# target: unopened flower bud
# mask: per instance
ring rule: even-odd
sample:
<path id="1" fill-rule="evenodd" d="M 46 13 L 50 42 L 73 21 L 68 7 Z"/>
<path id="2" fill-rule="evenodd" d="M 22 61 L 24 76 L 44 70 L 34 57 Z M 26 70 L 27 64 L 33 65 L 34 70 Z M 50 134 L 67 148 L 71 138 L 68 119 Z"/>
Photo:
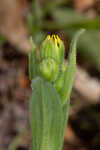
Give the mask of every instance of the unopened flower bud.
<path id="1" fill-rule="evenodd" d="M 41 76 L 48 81 L 55 81 L 56 80 L 59 73 L 59 67 L 56 62 L 56 61 L 50 58 L 46 58 L 48 59 L 43 59 L 41 63 L 40 64 L 39 68 Z"/>
<path id="2" fill-rule="evenodd" d="M 40 60 L 43 60 L 45 58 L 53 58 L 57 63 L 58 64 L 62 64 L 64 59 L 64 45 L 62 41 L 59 37 L 58 35 L 52 35 L 51 37 L 49 34 L 42 44 L 40 50 Z"/>

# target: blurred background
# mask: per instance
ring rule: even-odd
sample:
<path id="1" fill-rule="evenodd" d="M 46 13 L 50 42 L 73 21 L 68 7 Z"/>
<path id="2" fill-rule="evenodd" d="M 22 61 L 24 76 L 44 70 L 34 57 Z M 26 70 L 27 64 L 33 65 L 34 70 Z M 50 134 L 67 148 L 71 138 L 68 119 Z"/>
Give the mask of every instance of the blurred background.
<path id="1" fill-rule="evenodd" d="M 47 34 L 58 34 L 64 42 L 66 49 L 65 54 L 65 58 L 67 61 L 67 57 L 70 43 L 74 33 L 81 28 L 85 28 L 86 32 L 81 37 L 78 42 L 77 63 L 76 77 L 75 80 L 71 97 L 71 105 L 69 115 L 69 120 L 68 125 L 65 132 L 65 138 L 64 143 L 63 150 L 100 150 L 100 0 L 32 0 L 0 0 L 0 150 L 28 150 L 31 140 L 30 136 L 29 119 L 29 97 L 31 92 L 30 83 L 28 75 L 28 55 L 30 48 L 29 37 L 33 35 L 33 39 L 36 44 L 38 49 L 41 43 L 45 38 Z"/>

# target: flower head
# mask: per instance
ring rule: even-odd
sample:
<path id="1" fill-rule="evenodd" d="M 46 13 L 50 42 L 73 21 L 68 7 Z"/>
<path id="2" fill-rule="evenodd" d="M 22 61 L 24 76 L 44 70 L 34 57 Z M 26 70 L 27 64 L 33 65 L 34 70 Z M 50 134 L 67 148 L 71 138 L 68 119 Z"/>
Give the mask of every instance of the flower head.
<path id="1" fill-rule="evenodd" d="M 51 35 L 53 36 L 48 35 L 42 44 L 40 50 L 40 60 L 42 60 L 42 59 L 50 57 L 54 59 L 57 63 L 58 64 L 62 64 L 64 59 L 64 45 L 62 41 L 59 37 L 58 35 Z"/>

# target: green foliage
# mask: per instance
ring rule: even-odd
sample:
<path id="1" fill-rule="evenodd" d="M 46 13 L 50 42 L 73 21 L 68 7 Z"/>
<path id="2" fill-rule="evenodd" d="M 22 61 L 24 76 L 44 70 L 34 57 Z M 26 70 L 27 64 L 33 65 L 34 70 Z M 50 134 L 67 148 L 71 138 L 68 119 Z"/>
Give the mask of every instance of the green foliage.
<path id="1" fill-rule="evenodd" d="M 35 77 L 37 76 L 38 72 L 37 67 L 38 69 L 38 62 L 36 54 L 36 47 L 31 37 L 30 42 L 31 46 L 31 50 L 29 54 L 29 79 L 31 80 Z M 34 70 L 33 68 L 34 66 Z"/>
<path id="2" fill-rule="evenodd" d="M 50 83 L 44 82 L 41 78 L 37 77 L 32 82 L 32 91 L 33 89 L 32 95 L 30 101 L 30 120 L 32 132 L 32 150 L 56 150 L 60 150 L 61 146 L 61 142 L 62 128 L 63 124 L 62 123 L 63 114 L 62 113 L 61 102 L 59 97 L 55 89 Z"/>
<path id="3" fill-rule="evenodd" d="M 67 100 L 69 96 L 70 97 L 71 92 L 73 83 L 75 77 L 76 63 L 76 46 L 79 36 L 86 30 L 82 29 L 78 31 L 73 38 L 72 41 L 70 45 L 70 49 L 68 57 L 68 63 L 67 68 L 65 72 L 65 76 L 63 88 L 61 94 L 63 102 L 66 98 Z"/>
<path id="4" fill-rule="evenodd" d="M 68 59 L 68 64 L 66 68 L 65 63 L 64 61 L 63 64 L 59 66 L 61 71 L 59 75 L 62 75 L 64 71 L 64 76 L 62 77 L 63 83 L 63 85 L 59 91 L 57 91 L 55 84 L 55 82 L 50 82 L 51 80 L 48 83 L 45 77 L 41 77 L 40 73 L 36 71 L 35 77 L 33 71 L 35 66 L 37 62 L 36 55 L 36 47 L 34 50 L 34 45 L 32 44 L 31 43 L 32 49 L 29 56 L 29 66 L 31 66 L 29 70 L 29 74 L 32 84 L 31 83 L 32 90 L 32 94 L 30 98 L 30 123 L 32 134 L 32 142 L 30 150 L 61 150 L 64 138 L 64 132 L 67 120 L 68 120 L 68 114 L 71 90 L 72 90 L 73 81 L 75 76 L 76 60 L 76 44 L 79 37 L 84 31 L 84 28 L 76 33 L 71 43 Z M 47 58 L 43 57 L 44 59 L 42 60 L 47 60 Z M 50 41 L 53 38 L 49 38 Z M 54 40 L 55 42 L 56 38 L 56 36 Z M 56 61 L 56 63 L 58 63 L 59 64 L 60 63 Z M 54 77 L 52 73 L 52 78 Z M 57 41 L 54 43 L 57 44 Z M 59 78 L 56 79 L 59 81 Z M 38 62 L 38 64 L 40 63 L 42 62 Z M 55 49 L 52 50 L 55 51 Z M 57 52 L 60 53 L 60 51 Z"/>

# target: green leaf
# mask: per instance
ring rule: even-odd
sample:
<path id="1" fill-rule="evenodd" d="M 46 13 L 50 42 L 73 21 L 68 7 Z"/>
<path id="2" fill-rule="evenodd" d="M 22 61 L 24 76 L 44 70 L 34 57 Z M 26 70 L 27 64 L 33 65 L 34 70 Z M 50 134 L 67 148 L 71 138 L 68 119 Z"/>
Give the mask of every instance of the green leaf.
<path id="1" fill-rule="evenodd" d="M 73 84 L 73 82 L 75 77 L 76 63 L 76 48 L 77 50 L 76 46 L 79 36 L 86 30 L 82 29 L 78 31 L 74 36 L 72 40 L 70 45 L 70 49 L 68 57 L 68 63 L 65 75 L 64 86 L 63 85 L 62 95 L 61 95 L 63 103 L 64 103 L 69 99 L 71 92 Z"/>
<path id="2" fill-rule="evenodd" d="M 90 19 L 88 17 L 87 20 L 83 20 L 83 21 L 71 24 L 69 28 L 71 29 L 75 29 L 84 28 L 89 30 L 96 29 L 100 29 L 100 17 L 97 17 L 95 18 Z"/>
<path id="3" fill-rule="evenodd" d="M 62 141 L 61 144 L 62 142 L 61 146 L 61 148 L 64 140 L 64 133 L 66 132 L 64 132 L 67 124 L 69 112 L 70 104 L 70 97 L 64 104 L 63 106 L 62 104 L 62 109 L 63 115 L 61 116 L 63 116 L 62 120 L 63 118 L 62 122 L 63 126 L 62 127 L 62 136 L 61 137 Z"/>
<path id="4" fill-rule="evenodd" d="M 41 78 L 38 77 L 33 80 L 32 81 L 32 94 L 30 100 L 30 121 L 32 132 L 32 143 L 31 150 L 60 150 L 62 145 L 63 139 L 62 137 L 64 133 L 63 119 L 63 112 L 61 102 L 59 96 L 56 91 L 52 84 L 46 82 L 41 79 Z"/>
<path id="5" fill-rule="evenodd" d="M 32 37 L 30 40 L 31 48 L 31 50 L 29 54 L 29 79 L 31 80 L 38 75 L 38 65 L 36 53 L 36 47 L 33 41 L 32 42 Z"/>

